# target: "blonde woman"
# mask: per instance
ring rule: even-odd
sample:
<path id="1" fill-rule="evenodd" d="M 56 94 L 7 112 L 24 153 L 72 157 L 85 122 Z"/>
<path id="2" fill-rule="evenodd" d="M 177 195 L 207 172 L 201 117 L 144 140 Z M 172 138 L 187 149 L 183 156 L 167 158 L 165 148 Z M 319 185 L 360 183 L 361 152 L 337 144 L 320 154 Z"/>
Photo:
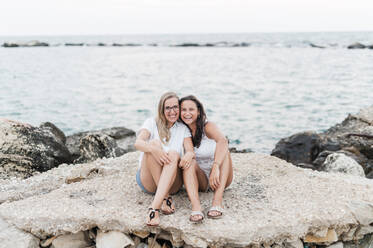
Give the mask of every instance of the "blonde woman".
<path id="1" fill-rule="evenodd" d="M 158 106 L 158 114 L 156 118 L 148 118 L 138 132 L 135 144 L 135 148 L 142 152 L 139 159 L 140 165 L 136 178 L 139 186 L 145 193 L 155 194 L 154 198 L 149 208 L 146 224 L 149 226 L 155 226 L 159 225 L 160 221 L 159 215 L 162 210 L 162 214 L 172 214 L 175 210 L 172 199 L 169 195 L 178 192 L 182 184 L 182 178 L 180 168 L 185 168 L 191 164 L 194 156 L 193 145 L 189 129 L 182 123 L 178 121 L 179 117 L 179 98 L 174 92 L 167 92 L 161 96 Z"/>

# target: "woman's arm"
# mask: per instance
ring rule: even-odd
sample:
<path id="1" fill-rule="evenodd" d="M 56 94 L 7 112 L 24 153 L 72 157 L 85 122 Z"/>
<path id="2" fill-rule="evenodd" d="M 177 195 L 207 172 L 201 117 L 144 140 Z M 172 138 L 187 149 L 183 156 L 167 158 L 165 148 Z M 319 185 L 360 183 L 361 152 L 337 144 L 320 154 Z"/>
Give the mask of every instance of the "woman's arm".
<path id="1" fill-rule="evenodd" d="M 212 123 L 213 122 L 208 122 L 205 126 L 205 132 L 208 138 L 215 140 L 216 144 L 216 148 L 214 156 L 214 167 L 217 166 L 219 167 L 222 163 L 224 161 L 225 157 L 228 152 L 228 141 L 227 139 L 224 135 L 219 129 L 216 124 Z"/>
<path id="2" fill-rule="evenodd" d="M 145 153 L 151 153 L 156 161 L 160 164 L 162 165 L 170 163 L 171 161 L 168 156 L 166 152 L 164 151 L 158 146 L 153 143 L 148 142 L 148 141 L 150 137 L 150 133 L 147 129 L 142 129 L 136 139 L 134 146 L 136 149 Z"/>
<path id="3" fill-rule="evenodd" d="M 193 158 L 195 158 L 195 156 L 192 139 L 191 137 L 186 137 L 188 138 L 184 138 L 184 142 L 183 143 L 185 152 L 184 156 L 180 159 L 179 167 L 183 169 L 188 168 L 191 164 Z"/>
<path id="4" fill-rule="evenodd" d="M 214 157 L 214 162 L 212 166 L 212 170 L 211 171 L 209 180 L 211 188 L 214 190 L 219 186 L 220 182 L 220 166 L 223 162 L 228 152 L 228 141 L 227 139 L 215 124 L 211 122 L 208 122 L 205 126 L 205 132 L 208 138 L 215 140 L 216 144 L 216 147 Z"/>

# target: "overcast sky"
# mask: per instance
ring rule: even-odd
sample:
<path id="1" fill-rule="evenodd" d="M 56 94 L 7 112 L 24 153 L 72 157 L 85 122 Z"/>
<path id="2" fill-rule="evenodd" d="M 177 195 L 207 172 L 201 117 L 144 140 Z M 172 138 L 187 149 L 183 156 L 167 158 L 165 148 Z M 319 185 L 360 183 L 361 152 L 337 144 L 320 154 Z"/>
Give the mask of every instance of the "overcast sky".
<path id="1" fill-rule="evenodd" d="M 142 34 L 165 33 L 216 33 L 239 32 L 262 32 L 337 31 L 373 31 L 373 0 L 244 0 L 122 0 L 2 0 L 0 7 L 0 35 L 56 35 L 71 34 L 75 35 L 94 34 Z"/>

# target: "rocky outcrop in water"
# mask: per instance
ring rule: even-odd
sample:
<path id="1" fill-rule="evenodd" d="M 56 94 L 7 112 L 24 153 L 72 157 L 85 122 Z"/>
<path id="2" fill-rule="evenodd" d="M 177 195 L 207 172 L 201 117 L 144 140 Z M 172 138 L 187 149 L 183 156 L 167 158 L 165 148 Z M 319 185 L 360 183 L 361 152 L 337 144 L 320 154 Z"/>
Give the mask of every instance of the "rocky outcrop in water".
<path id="1" fill-rule="evenodd" d="M 65 43 L 65 46 L 83 46 L 86 44 L 84 43 Z"/>
<path id="2" fill-rule="evenodd" d="M 66 145 L 72 155 L 73 159 L 77 162 L 85 162 L 92 161 L 98 158 L 109 157 L 115 157 L 120 156 L 126 153 L 134 150 L 133 144 L 134 144 L 136 137 L 135 131 L 122 127 L 113 127 L 94 131 L 80 132 L 67 137 L 66 140 Z"/>
<path id="3" fill-rule="evenodd" d="M 146 247 L 145 242 L 154 247 L 182 247 L 298 247 L 318 245 L 341 245 L 356 241 L 371 244 L 370 238 L 373 231 L 373 181 L 360 177 L 301 169 L 275 157 L 267 155 L 251 153 L 245 154 L 232 154 L 235 175 L 233 183 L 226 191 L 224 199 L 225 212 L 222 219 L 215 220 L 207 219 L 200 225 L 190 223 L 188 219 L 190 212 L 190 205 L 185 189 L 173 197 L 177 209 L 174 215 L 161 215 L 161 223 L 159 227 L 148 228 L 145 224 L 145 215 L 153 196 L 143 193 L 136 184 L 135 175 L 138 169 L 138 152 L 127 154 L 118 158 L 101 159 L 85 164 L 69 165 L 65 164 L 46 172 L 24 180 L 2 180 L 0 186 L 0 218 L 17 231 L 14 236 L 26 234 L 38 239 L 45 246 L 72 242 L 99 247 L 109 247 L 110 242 L 137 247 Z M 204 213 L 211 206 L 212 192 L 200 193 Z M 9 228 L 1 228 L 0 237 L 4 237 L 3 232 L 9 232 Z"/>
<path id="4" fill-rule="evenodd" d="M 358 42 L 357 42 L 355 43 L 354 43 L 348 46 L 347 48 L 350 49 L 365 49 L 366 47 L 365 45 Z"/>
<path id="5" fill-rule="evenodd" d="M 33 41 L 28 41 L 30 42 L 22 43 L 12 43 L 4 42 L 2 46 L 6 48 L 19 47 L 48 47 L 49 45 L 49 44 L 45 42 Z"/>
<path id="6" fill-rule="evenodd" d="M 31 125 L 26 124 L 4 119 L 0 119 L 0 178 L 11 176 L 15 176 L 25 178 L 30 176 L 37 172 L 43 172 L 55 167 L 62 163 L 66 163 L 71 162 L 71 157 L 70 153 L 59 137 L 56 137 L 54 133 L 45 128 L 32 127 Z"/>
<path id="7" fill-rule="evenodd" d="M 317 44 L 310 43 L 309 45 L 314 48 L 319 48 L 323 49 L 327 47 L 324 46 L 316 45 Z"/>
<path id="8" fill-rule="evenodd" d="M 311 168 L 317 170 L 325 170 L 324 163 L 327 157 L 334 153 L 343 154 L 350 157 L 360 164 L 368 178 L 373 178 L 373 106 L 362 109 L 359 113 L 353 115 L 349 115 L 343 122 L 332 127 L 323 133 L 309 132 L 298 133 L 286 138 L 279 140 L 271 154 L 301 167 Z"/>

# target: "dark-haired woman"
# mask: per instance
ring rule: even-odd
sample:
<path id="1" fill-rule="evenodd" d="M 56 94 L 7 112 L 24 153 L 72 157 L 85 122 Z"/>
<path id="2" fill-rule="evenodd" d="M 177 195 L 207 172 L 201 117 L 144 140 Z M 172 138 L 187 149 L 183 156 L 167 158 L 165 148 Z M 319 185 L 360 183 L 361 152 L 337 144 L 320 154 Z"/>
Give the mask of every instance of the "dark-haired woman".
<path id="1" fill-rule="evenodd" d="M 232 162 L 228 148 L 228 142 L 224 135 L 214 123 L 206 120 L 206 115 L 202 103 L 195 97 L 191 95 L 180 99 L 181 111 L 181 119 L 187 125 L 191 132 L 195 155 L 195 159 L 187 168 L 183 168 L 183 178 L 185 187 L 192 206 L 192 212 L 190 217 L 190 221 L 195 222 L 200 222 L 204 219 L 199 198 L 198 191 L 207 191 L 209 187 L 214 191 L 214 195 L 212 205 L 207 214 L 208 218 L 220 218 L 223 214 L 223 208 L 222 204 L 224 189 L 231 184 L 233 177 L 233 173 Z"/>

